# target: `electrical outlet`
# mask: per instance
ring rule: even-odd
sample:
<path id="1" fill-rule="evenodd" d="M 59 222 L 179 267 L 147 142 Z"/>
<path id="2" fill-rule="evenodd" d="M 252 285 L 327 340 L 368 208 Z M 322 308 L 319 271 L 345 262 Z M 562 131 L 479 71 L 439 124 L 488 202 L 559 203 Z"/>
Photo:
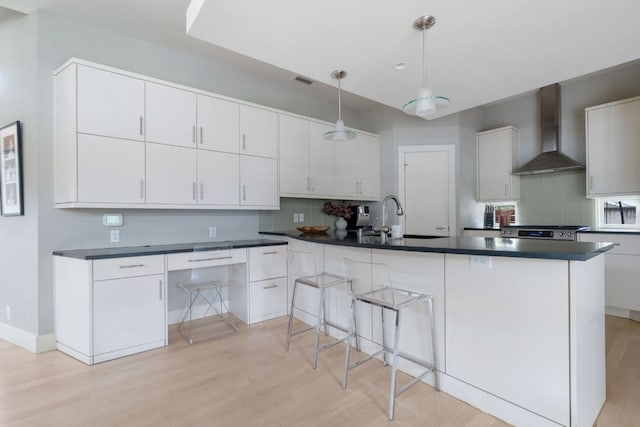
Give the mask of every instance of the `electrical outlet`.
<path id="1" fill-rule="evenodd" d="M 215 238 L 217 235 L 217 228 L 214 226 L 210 226 L 209 229 L 209 238 Z"/>
<path id="2" fill-rule="evenodd" d="M 10 305 L 6 305 L 6 319 L 9 320 L 11 319 L 11 307 Z"/>
<path id="3" fill-rule="evenodd" d="M 299 222 L 304 222 L 304 213 L 299 213 Z"/>
<path id="4" fill-rule="evenodd" d="M 469 261 L 471 267 L 489 269 L 493 268 L 492 267 L 492 260 L 490 256 L 470 256 Z"/>
<path id="5" fill-rule="evenodd" d="M 300 222 L 299 217 L 299 213 L 293 213 L 293 221 L 294 223 L 298 223 Z"/>
<path id="6" fill-rule="evenodd" d="M 119 230 L 111 230 L 110 233 L 110 239 L 111 243 L 116 243 L 120 241 L 120 239 Z"/>

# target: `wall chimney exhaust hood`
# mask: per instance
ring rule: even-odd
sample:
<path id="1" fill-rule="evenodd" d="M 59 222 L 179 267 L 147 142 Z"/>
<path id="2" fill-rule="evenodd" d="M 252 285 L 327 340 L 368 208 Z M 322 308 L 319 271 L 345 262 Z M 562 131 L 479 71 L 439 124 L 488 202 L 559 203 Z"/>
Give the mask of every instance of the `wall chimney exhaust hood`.
<path id="1" fill-rule="evenodd" d="M 542 153 L 511 173 L 515 175 L 527 175 L 584 169 L 584 165 L 559 152 L 560 134 L 560 84 L 555 84 L 543 87 L 539 91 L 539 99 L 541 123 L 541 131 Z"/>

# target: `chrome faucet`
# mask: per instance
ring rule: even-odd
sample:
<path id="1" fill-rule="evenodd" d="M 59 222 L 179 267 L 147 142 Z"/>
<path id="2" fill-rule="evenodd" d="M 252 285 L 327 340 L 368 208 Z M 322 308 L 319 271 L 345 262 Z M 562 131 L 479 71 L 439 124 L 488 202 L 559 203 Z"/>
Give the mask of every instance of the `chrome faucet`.
<path id="1" fill-rule="evenodd" d="M 402 206 L 398 199 L 395 195 L 389 195 L 384 198 L 381 209 L 381 214 L 382 220 L 381 225 L 373 227 L 374 231 L 380 231 L 381 244 L 385 244 L 387 240 L 387 236 L 391 229 L 386 223 L 386 205 L 389 200 L 393 200 L 395 203 L 397 208 L 396 215 L 401 217 L 404 213 Z"/>

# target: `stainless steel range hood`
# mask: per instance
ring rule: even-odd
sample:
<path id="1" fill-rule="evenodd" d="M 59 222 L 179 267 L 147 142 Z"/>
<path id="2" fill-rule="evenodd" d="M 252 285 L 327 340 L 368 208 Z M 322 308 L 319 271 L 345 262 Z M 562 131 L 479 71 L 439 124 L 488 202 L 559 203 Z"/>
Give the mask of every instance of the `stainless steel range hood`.
<path id="1" fill-rule="evenodd" d="M 584 169 L 584 165 L 559 152 L 560 128 L 560 87 L 557 83 L 552 85 L 546 86 L 539 90 L 539 97 L 541 124 L 541 131 L 542 153 L 519 168 L 511 172 L 515 175 L 526 175 L 558 172 L 562 171 Z"/>

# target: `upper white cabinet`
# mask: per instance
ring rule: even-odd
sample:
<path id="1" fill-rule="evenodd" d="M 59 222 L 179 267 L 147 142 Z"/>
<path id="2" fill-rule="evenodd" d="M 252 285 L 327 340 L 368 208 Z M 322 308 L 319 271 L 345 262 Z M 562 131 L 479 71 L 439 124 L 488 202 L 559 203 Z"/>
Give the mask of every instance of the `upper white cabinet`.
<path id="1" fill-rule="evenodd" d="M 203 149 L 232 153 L 239 153 L 239 104 L 205 95 L 198 94 L 197 99 L 197 116 L 198 130 L 197 134 L 198 148 Z"/>
<path id="2" fill-rule="evenodd" d="M 198 150 L 197 154 L 198 188 L 198 205 L 239 206 L 239 156 L 235 154 L 204 150 Z"/>
<path id="3" fill-rule="evenodd" d="M 274 206 L 278 206 L 279 202 L 278 189 L 278 167 L 277 160 L 268 158 L 240 155 L 240 162 L 241 205 L 249 207 L 251 206 L 257 208 Z"/>
<path id="4" fill-rule="evenodd" d="M 146 186 L 146 204 L 172 204 L 193 205 L 197 204 L 196 150 L 192 148 L 178 147 L 160 144 L 154 144 L 148 143 L 146 147 L 147 177 Z"/>
<path id="5" fill-rule="evenodd" d="M 335 160 L 336 146 L 336 142 L 327 140 L 322 136 L 328 131 L 332 130 L 332 126 L 315 122 L 309 122 L 309 187 L 310 193 L 318 196 L 323 195 L 331 196 L 335 194 L 336 186 L 336 164 Z"/>
<path id="6" fill-rule="evenodd" d="M 379 200 L 379 143 L 377 138 L 366 134 L 358 133 L 358 137 L 351 141 L 337 142 L 335 146 L 336 154 L 336 196 L 356 200 Z"/>
<path id="7" fill-rule="evenodd" d="M 146 82 L 146 141 L 188 147 L 196 147 L 196 93 L 153 82 Z"/>
<path id="8" fill-rule="evenodd" d="M 477 201 L 496 201 L 518 199 L 520 195 L 520 177 L 512 174 L 512 169 L 518 165 L 519 157 L 519 129 L 509 126 L 501 128 L 478 133 L 477 138 Z"/>
<path id="9" fill-rule="evenodd" d="M 586 131 L 587 169 L 587 197 L 599 197 L 621 195 L 640 194 L 640 169 L 637 164 L 640 157 L 640 96 L 592 107 L 585 109 Z"/>
<path id="10" fill-rule="evenodd" d="M 145 84 L 144 80 L 109 71 L 106 71 L 88 66 L 77 65 L 77 132 L 89 134 L 135 140 L 144 141 L 145 91 Z M 76 75 L 76 65 L 67 71 Z M 76 91 L 75 85 L 70 90 Z"/>
<path id="11" fill-rule="evenodd" d="M 240 154 L 272 158 L 277 158 L 277 153 L 278 134 L 277 115 L 275 112 L 245 105 L 240 105 L 240 129 L 241 141 Z"/>

